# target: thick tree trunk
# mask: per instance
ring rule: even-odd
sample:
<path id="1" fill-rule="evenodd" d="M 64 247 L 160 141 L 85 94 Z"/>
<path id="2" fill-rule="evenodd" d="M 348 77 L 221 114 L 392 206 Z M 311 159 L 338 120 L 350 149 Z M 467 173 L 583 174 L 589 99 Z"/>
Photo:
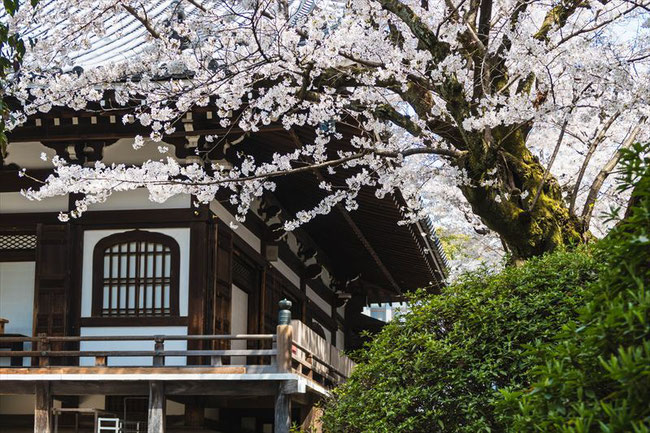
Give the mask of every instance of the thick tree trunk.
<path id="1" fill-rule="evenodd" d="M 500 235 L 515 259 L 525 259 L 551 251 L 561 246 L 575 246 L 584 240 L 587 236 L 584 224 L 577 218 L 571 215 L 562 197 L 560 188 L 556 180 L 550 174 L 544 182 L 544 168 L 526 147 L 523 132 L 518 139 L 517 134 L 509 134 L 515 138 L 503 140 L 494 151 L 487 150 L 485 155 L 478 157 L 470 154 L 464 164 L 473 181 L 471 185 L 460 187 L 475 212 L 488 227 Z M 485 181 L 493 180 L 496 176 L 499 181 L 494 184 L 485 184 Z M 542 188 L 537 201 L 533 199 Z"/>

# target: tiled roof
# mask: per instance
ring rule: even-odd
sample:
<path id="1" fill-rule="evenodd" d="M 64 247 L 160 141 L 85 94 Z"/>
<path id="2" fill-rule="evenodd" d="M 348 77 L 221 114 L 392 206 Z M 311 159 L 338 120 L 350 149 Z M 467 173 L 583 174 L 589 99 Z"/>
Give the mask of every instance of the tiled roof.
<path id="1" fill-rule="evenodd" d="M 110 20 L 105 23 L 106 33 L 101 36 L 93 36 L 90 40 L 90 47 L 86 50 L 75 53 L 71 56 L 73 65 L 88 68 L 122 62 L 145 52 L 148 47 L 147 30 L 134 16 L 123 16 L 118 21 Z M 179 0 L 155 0 L 146 2 L 146 16 L 152 21 L 169 18 L 181 5 L 186 16 L 197 13 L 198 9 L 190 2 L 179 2 Z M 327 10 L 342 10 L 345 6 L 344 0 L 289 0 L 290 18 L 291 23 L 295 23 L 309 14 L 317 7 Z M 211 8 L 216 3 L 227 4 L 229 9 L 237 13 L 246 13 L 247 0 L 238 2 L 225 0 L 214 2 L 202 2 L 198 0 L 199 4 L 204 3 Z M 51 29 L 40 26 L 34 28 L 29 37 L 40 38 Z M 57 0 L 44 0 L 38 6 L 44 8 L 45 13 L 53 8 Z M 5 15 L 3 11 L 0 15 L 1 21 Z M 63 21 L 56 25 L 66 25 Z"/>

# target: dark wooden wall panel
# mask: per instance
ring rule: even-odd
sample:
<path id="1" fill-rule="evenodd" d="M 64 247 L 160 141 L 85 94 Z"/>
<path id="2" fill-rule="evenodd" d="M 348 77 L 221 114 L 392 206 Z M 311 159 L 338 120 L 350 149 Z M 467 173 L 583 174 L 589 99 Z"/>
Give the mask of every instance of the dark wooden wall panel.
<path id="1" fill-rule="evenodd" d="M 216 248 L 215 279 L 214 286 L 215 290 L 213 316 L 215 334 L 230 334 L 231 325 L 231 317 L 232 277 L 233 235 L 229 228 L 220 223 L 217 225 Z M 215 342 L 217 348 L 223 348 L 228 344 L 224 340 Z"/>
<path id="2" fill-rule="evenodd" d="M 37 229 L 36 265 L 35 273 L 34 320 L 33 335 L 46 334 L 50 336 L 61 336 L 68 335 L 70 323 L 68 319 L 70 308 L 70 225 L 54 225 L 38 224 Z M 54 343 L 51 350 L 64 350 L 63 343 Z M 68 362 L 64 358 L 58 361 L 64 365 Z"/>
<path id="3" fill-rule="evenodd" d="M 189 254 L 190 266 L 189 272 L 188 309 L 188 335 L 199 335 L 204 333 L 205 326 L 205 305 L 207 297 L 209 247 L 208 243 L 209 239 L 208 227 L 208 223 L 204 221 L 192 222 L 190 225 L 190 250 Z M 188 349 L 202 349 L 203 343 L 199 341 L 188 342 Z M 188 363 L 199 362 L 199 360 L 188 359 Z"/>

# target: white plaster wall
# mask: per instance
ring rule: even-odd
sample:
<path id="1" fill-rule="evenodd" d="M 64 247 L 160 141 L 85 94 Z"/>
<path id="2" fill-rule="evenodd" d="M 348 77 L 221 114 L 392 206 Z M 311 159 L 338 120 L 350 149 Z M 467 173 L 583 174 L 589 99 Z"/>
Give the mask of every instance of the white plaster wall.
<path id="1" fill-rule="evenodd" d="M 31 415 L 34 413 L 35 401 L 35 395 L 26 395 L 0 395 L 0 414 L 25 415 Z M 60 401 L 54 400 L 54 407 L 58 408 L 62 407 Z M 0 424 L 0 432 L 4 433 L 3 426 Z"/>
<path id="2" fill-rule="evenodd" d="M 82 294 L 81 307 L 81 317 L 90 317 L 92 309 L 92 278 L 93 274 L 92 263 L 93 250 L 96 244 L 106 236 L 130 230 L 89 230 L 84 232 L 83 259 Z M 180 253 L 179 296 L 179 311 L 181 316 L 187 316 L 188 312 L 189 257 L 190 233 L 190 228 L 167 228 L 165 229 L 141 229 L 144 230 L 165 234 L 174 238 L 179 245 Z"/>
<path id="3" fill-rule="evenodd" d="M 232 286 L 231 309 L 231 334 L 246 334 L 248 330 L 247 328 L 248 322 L 248 294 L 233 284 Z M 235 350 L 246 349 L 248 344 L 245 340 L 231 341 L 231 348 Z M 246 357 L 241 356 L 231 357 L 231 365 L 246 365 Z"/>
<path id="4" fill-rule="evenodd" d="M 337 335 L 336 342 L 336 348 L 340 350 L 344 350 L 345 345 L 344 343 L 345 335 L 343 331 L 337 329 L 336 334 Z"/>
<path id="5" fill-rule="evenodd" d="M 54 197 L 38 201 L 33 201 L 26 198 L 19 192 L 4 192 L 0 194 L 0 214 L 25 213 L 52 212 L 68 211 L 68 195 Z"/>
<path id="6" fill-rule="evenodd" d="M 9 143 L 7 149 L 8 155 L 4 162 L 7 164 L 16 164 L 22 168 L 33 169 L 54 168 L 50 158 L 56 155 L 56 151 L 43 145 L 41 142 L 22 142 L 20 143 Z M 40 159 L 43 152 L 47 155 L 47 160 Z"/>
<path id="7" fill-rule="evenodd" d="M 33 321 L 34 289 L 35 271 L 35 262 L 0 262 L 0 317 L 10 320 L 6 325 L 5 332 L 15 334 L 21 334 L 32 337 Z M 10 366 L 10 358 L 0 358 L 0 366 Z M 30 366 L 30 358 L 23 358 L 23 366 Z M 31 350 L 31 343 L 25 343 L 25 350 Z"/>
<path id="8" fill-rule="evenodd" d="M 92 257 L 94 248 L 98 241 L 108 236 L 125 230 L 90 230 L 84 232 L 81 317 L 90 317 L 92 310 Z M 169 228 L 167 229 L 152 229 L 148 231 L 162 233 L 171 236 L 178 242 L 180 251 L 179 304 L 179 311 L 181 316 L 188 316 L 189 251 L 190 233 L 189 228 Z M 157 327 L 81 327 L 81 335 L 187 335 L 187 327 L 183 326 Z M 80 350 L 153 350 L 155 342 L 83 342 Z M 108 366 L 142 365 L 143 366 L 152 365 L 152 357 L 109 358 Z M 165 343 L 165 349 L 172 350 L 185 350 L 187 346 L 186 341 L 171 341 Z M 165 361 L 166 365 L 182 365 L 186 363 L 185 357 L 167 357 Z M 94 360 L 89 358 L 81 358 L 80 365 L 94 365 Z"/>
<path id="9" fill-rule="evenodd" d="M 18 415 L 33 414 L 34 411 L 35 399 L 34 395 L 0 395 L 0 414 L 14 414 Z"/>
<path id="10" fill-rule="evenodd" d="M 279 271 L 293 284 L 297 287 L 300 287 L 300 279 L 298 275 L 289 268 L 289 266 L 285 264 L 282 260 L 279 259 L 271 264 Z"/>
<path id="11" fill-rule="evenodd" d="M 165 326 L 136 327 L 82 327 L 79 333 L 83 336 L 94 336 L 98 335 L 107 336 L 117 336 L 121 335 L 130 336 L 177 335 L 187 335 L 187 327 L 183 326 Z M 145 350 L 144 351 L 154 350 L 154 343 L 152 339 L 151 341 L 122 341 L 118 342 L 94 341 L 81 342 L 79 350 L 86 351 L 132 350 L 135 351 Z M 152 366 L 152 357 L 108 357 L 108 366 Z M 164 346 L 165 350 L 186 350 L 187 346 L 186 341 L 165 341 Z M 185 357 L 165 357 L 165 365 L 173 366 L 186 365 L 186 361 Z M 90 366 L 94 365 L 94 358 L 86 357 L 80 359 L 80 366 Z"/>
<path id="12" fill-rule="evenodd" d="M 104 203 L 92 204 L 88 206 L 88 210 L 92 211 L 99 210 L 129 210 L 164 209 L 187 208 L 191 207 L 191 196 L 186 194 L 176 195 L 161 203 L 154 202 L 149 199 L 149 193 L 147 189 L 142 188 L 131 191 L 122 191 L 113 193 Z"/>
<path id="13" fill-rule="evenodd" d="M 105 395 L 86 395 L 84 396 L 79 396 L 79 407 L 82 408 L 105 409 Z"/>
<path id="14" fill-rule="evenodd" d="M 34 286 L 35 274 L 35 262 L 0 262 L 0 317 L 10 320 L 6 327 L 6 333 L 16 333 L 31 336 L 33 323 Z"/>
<path id="15" fill-rule="evenodd" d="M 336 309 L 337 313 L 342 317 L 345 318 L 345 305 L 342 306 Z"/>
<path id="16" fill-rule="evenodd" d="M 141 165 L 143 161 L 151 160 L 156 161 L 170 157 L 176 159 L 174 155 L 175 151 L 175 146 L 167 143 L 157 143 L 145 138 L 143 147 L 136 149 L 133 148 L 134 138 L 124 138 L 104 148 L 102 161 L 106 164 L 119 163 L 123 163 L 127 165 Z M 160 146 L 166 147 L 169 151 L 162 153 L 158 150 Z"/>
<path id="17" fill-rule="evenodd" d="M 182 415 L 185 413 L 184 408 L 185 410 L 185 405 L 181 403 L 175 402 L 170 400 L 166 400 L 166 414 L 169 415 Z"/>
<path id="18" fill-rule="evenodd" d="M 232 214 L 230 214 L 226 208 L 216 200 L 215 200 L 210 203 L 210 210 L 222 221 L 227 224 L 233 224 L 238 225 L 234 232 L 259 253 L 261 250 L 261 241 L 249 230 L 240 223 L 237 222 Z"/>
<path id="19" fill-rule="evenodd" d="M 317 305 L 326 313 L 331 316 L 332 314 L 332 307 L 312 289 L 308 286 L 306 286 L 306 291 L 307 297 L 313 301 Z"/>

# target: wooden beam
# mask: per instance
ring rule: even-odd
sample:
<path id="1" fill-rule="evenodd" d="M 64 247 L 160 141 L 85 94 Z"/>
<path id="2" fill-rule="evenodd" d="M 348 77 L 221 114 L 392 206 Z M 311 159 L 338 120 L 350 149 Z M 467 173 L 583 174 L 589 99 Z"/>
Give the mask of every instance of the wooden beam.
<path id="1" fill-rule="evenodd" d="M 335 207 L 362 244 L 387 280 L 396 292 L 401 295 L 401 290 L 394 278 L 361 230 L 351 217 L 348 212 L 341 203 L 337 203 Z M 290 129 L 289 133 L 297 148 L 303 148 L 302 143 L 296 132 Z M 326 181 L 325 177 L 319 170 L 315 169 L 312 171 L 319 182 Z"/>
<path id="2" fill-rule="evenodd" d="M 149 384 L 149 394 L 148 417 L 148 433 L 165 433 L 165 429 L 166 405 L 164 387 L 164 382 L 160 381 L 151 381 Z"/>
<path id="3" fill-rule="evenodd" d="M 184 411 L 185 425 L 188 427 L 196 428 L 203 427 L 205 420 L 205 404 L 203 398 L 196 396 L 189 396 L 185 402 L 185 413 Z"/>
<path id="4" fill-rule="evenodd" d="M 401 290 L 394 278 L 374 249 L 361 230 L 352 218 L 347 210 L 338 202 L 335 207 L 343 217 L 352 230 L 375 262 L 388 281 L 398 294 L 402 294 Z M 319 179 L 324 179 L 320 173 Z"/>
<path id="5" fill-rule="evenodd" d="M 10 143 L 30 142 L 38 141 L 44 144 L 49 143 L 68 142 L 72 144 L 87 141 L 128 139 L 140 135 L 147 134 L 146 128 L 124 126 L 116 127 L 108 122 L 102 122 L 101 126 L 89 124 L 84 126 L 70 124 L 66 125 L 33 127 L 24 127 L 18 128 L 8 134 Z M 198 125 L 194 130 L 189 132 L 181 129 L 171 134 L 166 134 L 164 140 L 170 141 L 174 139 L 190 136 L 198 136 L 213 135 L 222 136 L 246 133 L 239 128 L 211 128 Z M 273 132 L 278 132 L 286 130 L 281 126 L 268 126 L 261 129 L 258 133 Z"/>
<path id="6" fill-rule="evenodd" d="M 266 380 L 175 380 L 173 381 L 165 381 L 165 395 L 170 396 L 216 396 L 231 397 L 235 396 L 244 397 L 273 397 L 277 390 L 278 381 Z M 52 395 L 61 396 L 102 395 L 131 395 L 146 396 L 150 392 L 146 381 L 148 376 L 142 380 L 126 381 L 52 381 L 50 387 Z M 34 394 L 35 390 L 34 382 L 18 380 L 3 380 L 0 389 L 0 395 L 25 395 Z M 298 395 L 298 380 L 285 381 L 285 392 Z"/>
<path id="7" fill-rule="evenodd" d="M 36 396 L 35 400 L 34 423 L 34 433 L 52 433 L 52 414 L 53 402 L 50 383 L 45 381 L 43 382 L 37 382 L 35 385 L 35 392 Z"/>
<path id="8" fill-rule="evenodd" d="M 291 425 L 291 419 L 290 415 L 291 411 L 291 396 L 286 391 L 284 383 L 280 383 L 278 387 L 275 400 L 274 429 L 274 433 L 289 433 Z"/>
<path id="9" fill-rule="evenodd" d="M 115 381 L 111 382 L 99 381 L 77 381 L 73 382 L 67 381 L 61 382 L 52 382 L 52 393 L 57 396 L 74 395 L 78 396 L 85 395 L 113 395 L 146 396 L 149 392 L 146 382 L 133 381 L 131 382 L 119 382 Z"/>

